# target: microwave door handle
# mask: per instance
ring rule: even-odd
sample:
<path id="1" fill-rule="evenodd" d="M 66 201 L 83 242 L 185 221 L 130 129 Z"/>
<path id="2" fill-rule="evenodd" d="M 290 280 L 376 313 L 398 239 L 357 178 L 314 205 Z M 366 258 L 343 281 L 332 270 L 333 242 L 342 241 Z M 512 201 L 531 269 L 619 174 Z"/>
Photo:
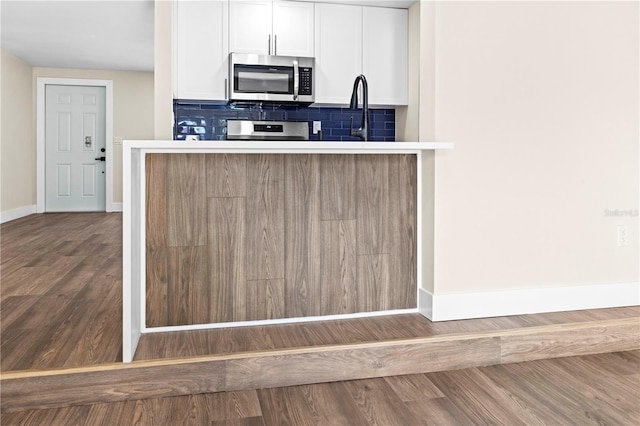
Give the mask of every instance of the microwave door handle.
<path id="1" fill-rule="evenodd" d="M 293 99 L 294 101 L 298 99 L 299 91 L 299 68 L 298 61 L 294 59 L 293 63 L 294 71 L 294 90 Z"/>

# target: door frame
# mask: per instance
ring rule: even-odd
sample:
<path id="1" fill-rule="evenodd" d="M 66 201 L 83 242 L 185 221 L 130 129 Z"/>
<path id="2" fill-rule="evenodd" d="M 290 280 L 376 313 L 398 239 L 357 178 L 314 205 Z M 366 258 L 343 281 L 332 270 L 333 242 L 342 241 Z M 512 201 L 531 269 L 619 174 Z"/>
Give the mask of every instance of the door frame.
<path id="1" fill-rule="evenodd" d="M 88 86 L 105 87 L 105 134 L 106 160 L 106 201 L 105 205 L 107 212 L 119 211 L 113 203 L 113 81 L 109 80 L 57 78 L 38 77 L 36 83 L 36 180 L 37 196 L 36 213 L 45 213 L 45 90 L 47 85 Z"/>

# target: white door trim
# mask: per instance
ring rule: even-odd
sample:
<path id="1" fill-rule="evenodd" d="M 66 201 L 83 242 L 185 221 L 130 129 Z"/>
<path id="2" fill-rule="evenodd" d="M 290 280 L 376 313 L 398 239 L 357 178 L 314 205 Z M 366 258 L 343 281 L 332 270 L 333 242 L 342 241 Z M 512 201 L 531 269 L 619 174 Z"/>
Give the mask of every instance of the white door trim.
<path id="1" fill-rule="evenodd" d="M 45 85 L 90 86 L 105 87 L 105 145 L 107 149 L 106 154 L 106 212 L 112 212 L 117 210 L 113 202 L 113 80 L 78 79 L 56 78 L 50 78 L 38 77 L 37 82 L 36 105 L 37 111 L 36 126 L 37 124 L 36 132 L 37 146 L 36 152 L 37 180 L 36 184 L 37 188 L 37 196 L 36 213 L 43 213 L 45 210 Z"/>

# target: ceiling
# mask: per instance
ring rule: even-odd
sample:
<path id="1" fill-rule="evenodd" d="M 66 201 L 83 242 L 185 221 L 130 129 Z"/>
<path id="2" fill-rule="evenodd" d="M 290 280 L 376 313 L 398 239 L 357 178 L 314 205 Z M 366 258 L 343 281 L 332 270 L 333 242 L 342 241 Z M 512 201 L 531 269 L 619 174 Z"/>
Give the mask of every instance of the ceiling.
<path id="1" fill-rule="evenodd" d="M 143 71 L 153 71 L 154 15 L 154 0 L 60 1 L 1 0 L 0 5 L 1 23 L 0 38 L 2 48 L 12 53 L 34 67 L 43 67 Z"/>
<path id="2" fill-rule="evenodd" d="M 46 0 L 42 1 L 22 0 L 0 0 L 0 46 L 35 67 L 123 70 L 132 71 L 153 71 L 154 15 L 154 0 Z M 407 8 L 418 0 L 301 0 L 334 3 L 346 3 L 387 7 Z"/>

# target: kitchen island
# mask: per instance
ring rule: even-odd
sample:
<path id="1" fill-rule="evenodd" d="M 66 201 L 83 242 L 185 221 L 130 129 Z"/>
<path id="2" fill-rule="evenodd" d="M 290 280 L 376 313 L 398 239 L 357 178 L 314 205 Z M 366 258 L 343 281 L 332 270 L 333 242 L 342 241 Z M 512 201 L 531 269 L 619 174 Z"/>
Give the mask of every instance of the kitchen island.
<path id="1" fill-rule="evenodd" d="M 418 311 L 418 289 L 422 283 L 421 259 L 422 153 L 428 151 L 453 148 L 449 143 L 306 142 L 230 142 L 126 141 L 124 145 L 123 262 L 123 361 L 131 362 L 141 333 L 302 321 Z"/>

